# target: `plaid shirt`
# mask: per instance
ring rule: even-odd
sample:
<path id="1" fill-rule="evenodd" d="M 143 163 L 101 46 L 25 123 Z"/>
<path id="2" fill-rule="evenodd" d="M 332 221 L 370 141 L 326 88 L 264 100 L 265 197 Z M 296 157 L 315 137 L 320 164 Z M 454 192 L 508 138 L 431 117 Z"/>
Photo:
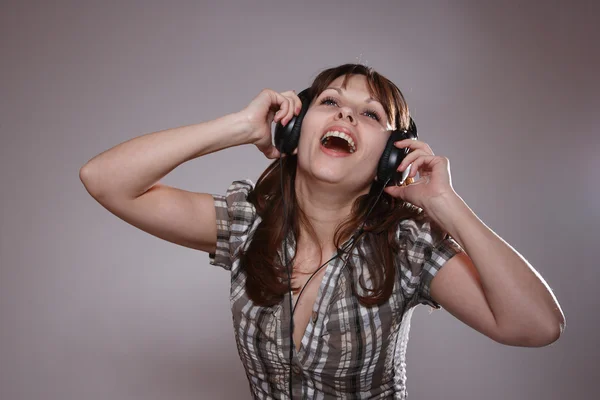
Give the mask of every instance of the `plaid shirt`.
<path id="1" fill-rule="evenodd" d="M 352 293 L 348 268 L 341 268 L 344 262 L 337 257 L 327 265 L 313 309 L 313 313 L 301 342 L 300 350 L 293 349 L 292 373 L 293 399 L 406 399 L 406 348 L 413 306 L 420 303 L 440 308 L 430 297 L 429 290 L 432 278 L 443 264 L 461 249 L 455 241 L 441 232 L 434 231 L 429 220 L 423 218 L 418 220 L 408 219 L 400 222 L 397 237 L 406 243 L 399 255 L 399 270 L 390 299 L 381 306 L 364 307 Z M 210 262 L 231 272 L 231 287 L 230 296 L 236 344 L 249 381 L 253 399 L 289 399 L 290 349 L 290 314 L 288 293 L 282 302 L 272 307 L 257 306 L 248 298 L 245 290 L 246 274 L 239 260 L 240 249 L 245 249 L 261 220 L 246 195 L 254 186 L 250 180 L 232 182 L 225 196 L 213 194 L 216 211 L 218 232 L 216 251 L 210 255 Z M 356 248 L 352 255 L 353 268 L 361 267 Z M 288 253 L 293 257 L 295 245 L 292 238 L 288 242 Z M 358 269 L 369 283 L 367 266 Z"/>

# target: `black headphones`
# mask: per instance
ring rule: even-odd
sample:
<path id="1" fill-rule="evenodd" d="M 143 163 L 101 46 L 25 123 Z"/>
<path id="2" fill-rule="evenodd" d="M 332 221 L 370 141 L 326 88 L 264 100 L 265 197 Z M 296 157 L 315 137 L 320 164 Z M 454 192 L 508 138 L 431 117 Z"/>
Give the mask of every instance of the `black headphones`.
<path id="1" fill-rule="evenodd" d="M 394 142 L 410 138 L 417 139 L 417 127 L 411 117 L 408 130 L 394 130 L 391 134 L 386 145 L 378 164 L 377 171 L 377 182 L 384 183 L 388 186 L 395 185 L 402 185 L 410 172 L 410 167 L 401 172 L 397 171 L 398 167 L 410 150 L 406 148 L 401 149 L 394 146 Z M 282 126 L 280 122 L 276 124 L 274 139 L 276 148 L 283 154 L 291 155 L 298 145 L 300 137 L 302 121 L 307 112 L 312 99 L 309 95 L 310 87 L 299 93 L 298 96 L 302 103 L 302 108 L 298 116 L 293 116 L 286 126 Z"/>

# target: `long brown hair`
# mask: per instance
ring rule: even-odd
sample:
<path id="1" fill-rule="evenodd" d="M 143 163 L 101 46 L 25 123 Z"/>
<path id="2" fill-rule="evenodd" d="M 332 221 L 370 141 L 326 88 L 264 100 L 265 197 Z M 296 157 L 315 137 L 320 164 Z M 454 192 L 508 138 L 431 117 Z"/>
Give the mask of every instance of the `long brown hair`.
<path id="1" fill-rule="evenodd" d="M 317 242 L 315 233 L 308 219 L 298 203 L 294 190 L 297 164 L 297 156 L 292 155 L 273 162 L 263 173 L 250 193 L 248 199 L 255 207 L 262 220 L 253 235 L 249 246 L 240 256 L 240 264 L 247 274 L 246 288 L 249 298 L 257 305 L 272 306 L 280 302 L 289 288 L 287 270 L 279 251 L 286 235 L 292 234 L 297 244 L 303 227 L 313 241 Z M 358 238 L 362 243 L 357 248 L 368 269 L 371 283 L 368 288 L 363 279 L 356 279 L 357 272 L 351 261 L 347 266 L 353 283 L 352 290 L 363 305 L 381 304 L 389 299 L 393 289 L 397 268 L 395 255 L 400 251 L 396 236 L 396 225 L 403 219 L 420 215 L 422 210 L 383 192 L 365 222 L 368 211 L 375 203 L 380 192 L 379 185 L 371 185 L 370 192 L 357 198 L 348 217 L 335 231 L 334 244 L 340 253 L 343 240 L 352 236 L 364 221 L 363 231 Z M 343 87 L 351 75 L 363 75 L 367 78 L 370 94 L 384 106 L 390 125 L 407 130 L 409 121 L 408 108 L 401 92 L 392 82 L 369 67 L 358 64 L 346 64 L 341 66 L 324 70 L 315 79 L 309 89 L 309 98 L 314 99 L 336 78 L 344 76 Z M 365 296 L 359 295 L 355 286 L 358 281 Z M 295 257 L 287 261 L 290 266 L 294 264 Z M 287 221 L 284 221 L 284 203 L 286 209 Z M 367 249 L 366 254 L 361 250 L 361 246 Z M 301 288 L 294 287 L 295 292 Z"/>

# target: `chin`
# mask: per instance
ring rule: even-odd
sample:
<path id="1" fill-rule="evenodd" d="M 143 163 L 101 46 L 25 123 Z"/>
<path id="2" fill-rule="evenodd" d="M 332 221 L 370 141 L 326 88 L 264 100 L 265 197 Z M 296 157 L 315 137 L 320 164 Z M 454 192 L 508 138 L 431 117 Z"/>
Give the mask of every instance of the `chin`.
<path id="1" fill-rule="evenodd" d="M 342 186 L 351 190 L 363 188 L 369 188 L 373 181 L 373 179 L 366 177 L 362 178 L 355 175 L 357 174 L 349 174 L 347 170 L 339 170 L 341 169 L 323 166 L 320 168 L 316 165 L 312 165 L 309 169 L 299 168 L 300 173 L 310 180 L 325 184 L 336 185 Z"/>
<path id="2" fill-rule="evenodd" d="M 311 157 L 306 156 L 307 152 L 299 151 L 297 155 L 297 173 L 303 175 L 308 179 L 323 183 L 341 185 L 348 187 L 359 188 L 370 187 L 375 177 L 375 165 L 367 169 L 364 166 L 366 160 L 356 161 L 361 165 L 357 165 L 352 163 L 348 164 L 347 159 L 337 159 L 329 157 L 318 151 L 311 153 Z M 372 174 L 364 175 L 368 169 L 372 169 Z"/>

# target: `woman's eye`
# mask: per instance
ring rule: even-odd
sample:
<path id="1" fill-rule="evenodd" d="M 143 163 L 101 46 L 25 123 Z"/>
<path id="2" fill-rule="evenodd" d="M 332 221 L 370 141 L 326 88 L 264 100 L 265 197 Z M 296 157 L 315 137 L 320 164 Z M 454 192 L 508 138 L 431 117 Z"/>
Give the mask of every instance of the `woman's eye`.
<path id="1" fill-rule="evenodd" d="M 329 105 L 338 106 L 338 104 L 336 100 L 332 98 L 328 97 L 324 99 L 323 99 L 320 104 Z"/>
<path id="2" fill-rule="evenodd" d="M 339 104 L 337 100 L 331 97 L 326 97 L 320 101 L 320 104 L 323 105 L 339 107 Z M 363 114 L 369 118 L 370 118 L 376 121 L 381 121 L 381 118 L 377 112 L 373 110 L 366 110 Z"/>
<path id="3" fill-rule="evenodd" d="M 380 121 L 380 118 L 377 112 L 368 110 L 363 113 L 370 118 L 371 118 L 377 121 Z"/>

